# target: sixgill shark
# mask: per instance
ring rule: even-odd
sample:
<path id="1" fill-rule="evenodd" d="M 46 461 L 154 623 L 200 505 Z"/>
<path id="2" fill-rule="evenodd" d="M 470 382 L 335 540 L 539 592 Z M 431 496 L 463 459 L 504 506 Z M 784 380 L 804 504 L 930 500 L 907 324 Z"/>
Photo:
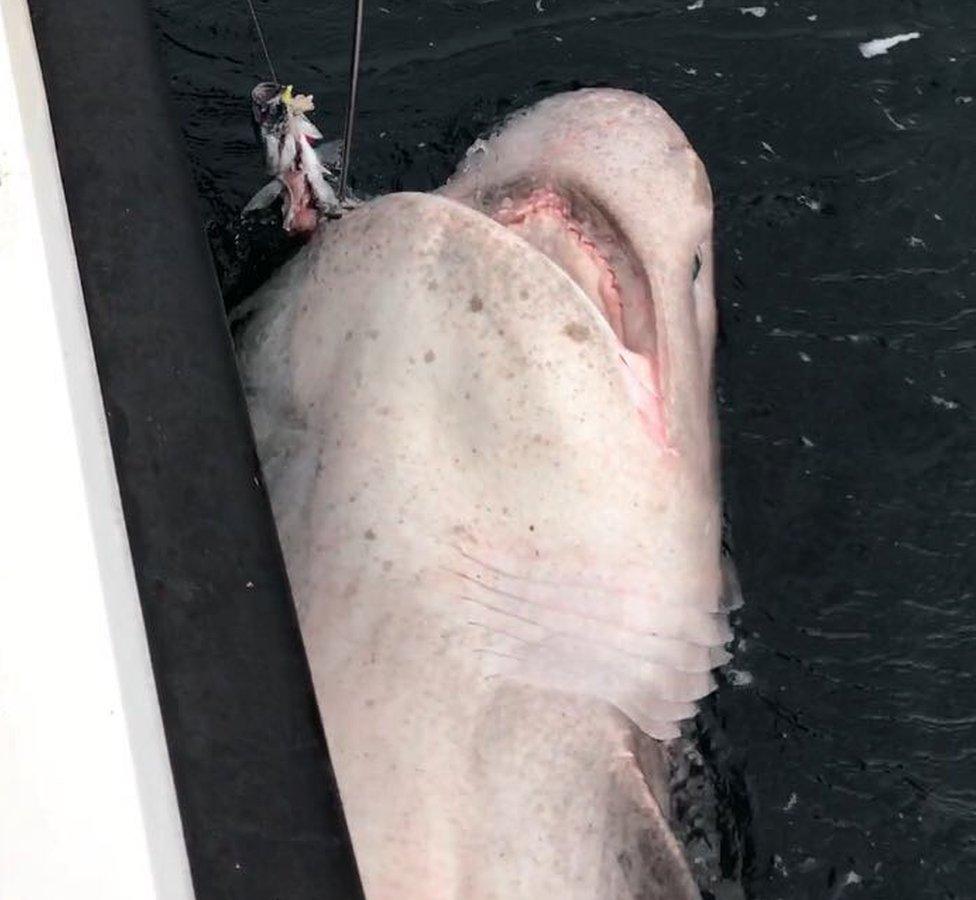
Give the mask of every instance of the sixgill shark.
<path id="1" fill-rule="evenodd" d="M 512 117 L 489 139 L 475 143 L 448 184 L 433 193 L 397 193 L 369 201 L 316 229 L 305 247 L 262 288 L 240 346 L 241 367 L 326 733 L 366 895 L 371 900 L 610 900 L 700 896 L 670 824 L 665 745 L 714 685 L 711 670 L 727 661 L 727 611 L 736 594 L 723 567 L 713 372 L 716 314 L 713 286 L 711 191 L 705 169 L 681 130 L 655 102 L 629 91 L 590 89 L 554 96 Z M 286 215 L 299 231 L 317 218 L 292 170 L 285 199 Z"/>

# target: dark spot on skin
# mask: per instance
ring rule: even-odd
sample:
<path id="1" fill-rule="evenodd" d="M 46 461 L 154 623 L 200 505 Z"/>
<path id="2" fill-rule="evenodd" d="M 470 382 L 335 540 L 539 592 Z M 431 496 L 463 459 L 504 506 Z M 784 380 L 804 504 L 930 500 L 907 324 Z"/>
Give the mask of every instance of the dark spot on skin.
<path id="1" fill-rule="evenodd" d="M 375 340 L 379 337 L 379 331 L 375 329 L 371 329 L 367 331 L 367 335 L 370 339 Z"/>
<path id="2" fill-rule="evenodd" d="M 428 349 L 424 355 L 424 361 L 427 363 L 431 363 L 436 357 L 434 351 Z"/>
<path id="3" fill-rule="evenodd" d="M 372 528 L 370 528 L 365 531 L 364 536 L 365 539 L 371 541 L 376 539 L 376 534 Z"/>
<path id="4" fill-rule="evenodd" d="M 580 343 L 587 341 L 590 333 L 588 327 L 582 323 L 572 322 L 564 326 L 563 331 L 571 340 Z"/>
<path id="5" fill-rule="evenodd" d="M 382 564 L 382 570 L 385 572 L 389 572 L 392 568 L 393 564 L 391 560 L 384 560 Z"/>
<path id="6" fill-rule="evenodd" d="M 469 309 L 473 312 L 478 312 L 482 310 L 484 306 L 483 302 L 480 297 L 474 295 L 469 302 Z"/>
<path id="7" fill-rule="evenodd" d="M 452 527 L 452 532 L 464 540 L 473 544 L 478 544 L 478 541 L 474 534 L 462 522 Z M 475 576 L 476 578 L 480 578 L 480 576 Z"/>
<path id="8" fill-rule="evenodd" d="M 353 332 L 351 331 L 347 331 L 345 335 L 345 340 L 348 341 L 353 337 Z"/>
<path id="9" fill-rule="evenodd" d="M 435 279 L 428 280 L 428 289 L 432 291 L 436 291 L 438 287 L 438 283 Z"/>
<path id="10" fill-rule="evenodd" d="M 535 527 L 534 525 L 530 525 L 529 528 L 530 532 L 534 532 L 535 531 Z"/>

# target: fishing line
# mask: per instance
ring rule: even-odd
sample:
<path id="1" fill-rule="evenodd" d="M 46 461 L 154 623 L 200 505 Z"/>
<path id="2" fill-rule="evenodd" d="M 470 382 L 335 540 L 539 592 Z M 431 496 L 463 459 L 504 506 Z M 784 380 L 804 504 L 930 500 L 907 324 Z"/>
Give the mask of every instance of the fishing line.
<path id="1" fill-rule="evenodd" d="M 353 26 L 352 49 L 350 63 L 349 89 L 344 130 L 342 156 L 338 197 L 340 204 L 344 201 L 347 190 L 348 175 L 350 167 L 353 129 L 357 97 L 364 13 L 364 0 L 355 0 L 355 8 Z"/>
<path id="2" fill-rule="evenodd" d="M 254 6 L 252 0 L 246 0 L 258 39 L 262 48 L 271 76 L 272 81 L 277 85 L 279 84 L 275 70 L 261 26 Z"/>

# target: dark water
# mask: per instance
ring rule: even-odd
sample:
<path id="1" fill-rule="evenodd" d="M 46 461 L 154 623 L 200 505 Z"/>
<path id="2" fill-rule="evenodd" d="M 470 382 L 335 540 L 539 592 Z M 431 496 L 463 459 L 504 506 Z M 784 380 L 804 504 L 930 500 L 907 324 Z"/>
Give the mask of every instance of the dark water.
<path id="1" fill-rule="evenodd" d="M 661 101 L 686 131 L 708 167 L 716 195 L 717 286 L 723 326 L 718 358 L 726 500 L 747 605 L 738 615 L 739 644 L 733 672 L 699 719 L 726 813 L 722 862 L 751 898 L 976 898 L 976 563 L 970 558 L 976 532 L 976 438 L 972 429 L 976 372 L 976 166 L 976 2 L 771 1 L 763 18 L 739 10 L 760 0 L 677 2 L 657 0 L 536 0 L 384 0 L 369 5 L 354 183 L 364 193 L 431 188 L 445 179 L 468 144 L 507 112 L 560 90 L 585 85 L 612 85 L 642 91 Z M 245 295 L 285 250 L 273 227 L 242 228 L 236 212 L 265 179 L 250 129 L 248 93 L 266 75 L 243 1 L 156 0 L 157 20 L 228 305 Z M 255 0 L 280 78 L 317 97 L 316 120 L 331 138 L 339 133 L 347 64 L 348 3 Z M 862 41 L 914 31 L 922 36 L 868 60 L 857 49 Z"/>

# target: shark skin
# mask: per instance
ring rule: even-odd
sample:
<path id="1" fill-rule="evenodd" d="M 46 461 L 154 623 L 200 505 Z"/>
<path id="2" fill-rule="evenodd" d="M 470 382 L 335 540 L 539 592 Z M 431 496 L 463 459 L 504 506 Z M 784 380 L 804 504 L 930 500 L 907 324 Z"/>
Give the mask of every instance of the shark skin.
<path id="1" fill-rule="evenodd" d="M 634 93 L 600 89 L 557 95 L 512 118 L 490 139 L 476 143 L 446 187 L 432 194 L 400 193 L 374 199 L 317 231 L 307 246 L 263 287 L 239 349 L 241 368 L 318 700 L 366 894 L 372 900 L 422 900 L 691 898 L 700 896 L 668 822 L 668 776 L 663 747 L 714 685 L 711 670 L 728 660 L 727 590 L 722 564 L 717 432 L 711 379 L 716 319 L 712 288 L 711 195 L 704 168 L 678 127 L 656 103 Z"/>

